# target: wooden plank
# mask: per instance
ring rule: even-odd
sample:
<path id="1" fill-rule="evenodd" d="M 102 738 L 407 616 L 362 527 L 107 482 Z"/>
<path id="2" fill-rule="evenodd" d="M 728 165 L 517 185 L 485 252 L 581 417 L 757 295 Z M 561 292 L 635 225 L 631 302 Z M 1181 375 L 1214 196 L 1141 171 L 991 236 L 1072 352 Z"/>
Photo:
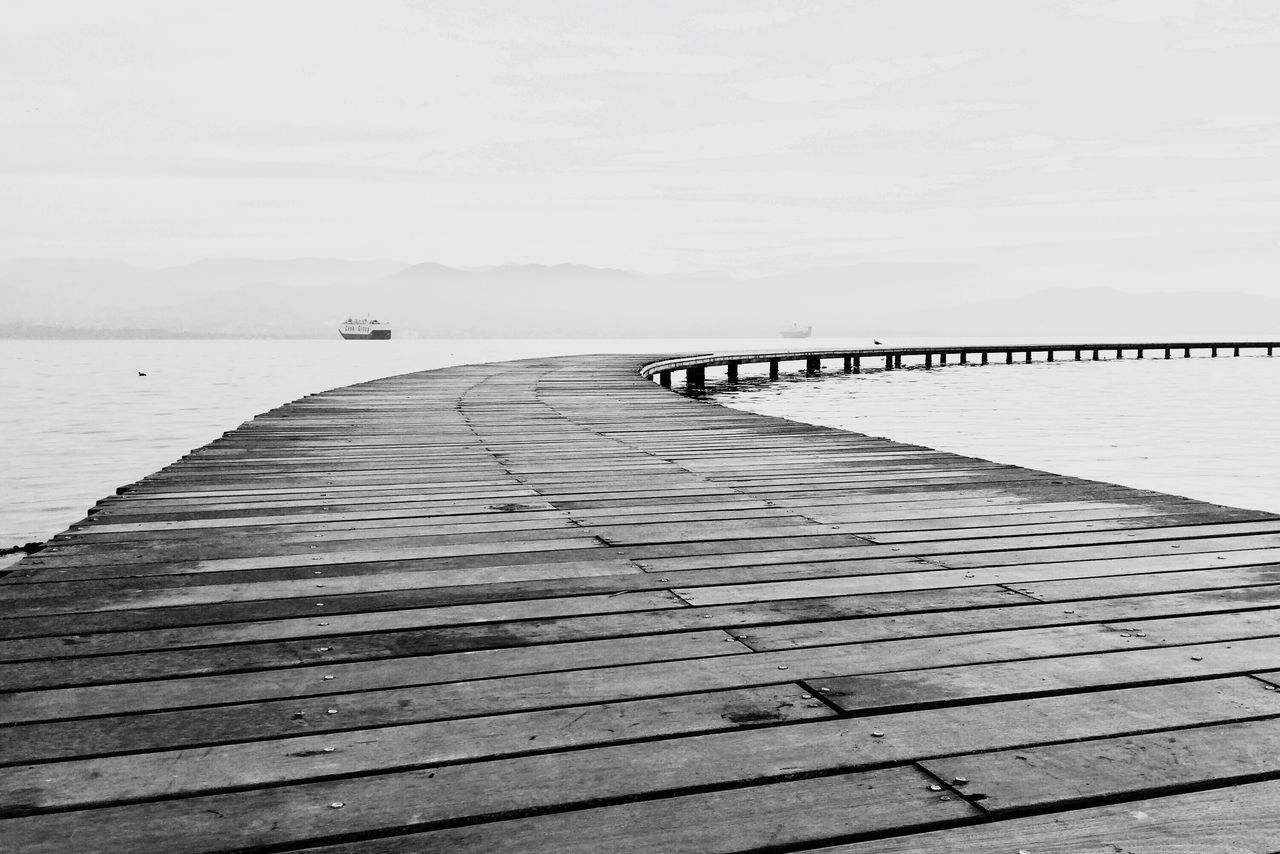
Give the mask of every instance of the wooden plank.
<path id="1" fill-rule="evenodd" d="M 1204 726 L 1038 747 L 974 754 L 922 761 L 920 766 L 941 780 L 967 780 L 959 789 L 968 797 L 981 798 L 981 809 L 996 816 L 1036 809 L 1058 808 L 1106 799 L 1124 799 L 1280 775 L 1280 718 Z"/>
<path id="2" fill-rule="evenodd" d="M 118 610 L 142 608 L 163 608 L 279 598 L 309 597 L 317 609 L 327 607 L 329 598 L 347 593 L 396 590 L 417 587 L 441 587 L 549 579 L 564 580 L 596 576 L 645 575 L 639 568 L 620 560 L 541 563 L 429 570 L 406 573 L 385 573 L 374 577 L 346 576 L 327 576 L 321 581 L 315 579 L 179 586 L 165 583 L 144 585 L 132 579 L 120 584 L 63 582 L 1 588 L 0 601 L 7 601 L 6 610 L 15 616 L 57 613 L 84 606 L 74 587 L 89 588 L 96 594 L 92 607 L 98 610 Z"/>
<path id="3" fill-rule="evenodd" d="M 1266 595 L 1256 587 L 1280 583 L 1280 564 L 1267 564 L 1233 567 L 1215 559 L 1212 569 L 1180 569 L 1172 567 L 1173 571 L 1156 571 L 1137 574 L 1062 580 L 1058 581 L 1030 579 L 1019 583 L 1017 591 L 1042 601 L 1061 601 L 1090 596 L 1120 596 L 1148 594 L 1182 590 L 1216 589 L 1231 590 L 1244 606 L 1258 595 Z"/>
<path id="4" fill-rule="evenodd" d="M 47 666 L 58 667 L 51 659 L 66 659 L 69 669 L 92 668 L 95 657 L 166 650 L 176 658 L 168 665 L 180 671 L 184 647 L 217 647 L 216 655 L 231 667 L 248 666 L 245 662 L 281 666 L 297 662 L 358 660 L 399 655 L 424 654 L 703 628 L 720 628 L 814 619 L 1030 605 L 1026 598 L 1011 599 L 1001 587 L 984 587 L 719 606 L 694 609 L 667 592 L 523 600 L 447 607 L 326 615 L 321 626 L 316 617 L 205 624 L 194 613 L 188 626 L 175 621 L 173 628 L 130 629 L 123 622 L 115 632 L 60 634 L 49 618 L 31 625 L 32 637 L 0 641 L 0 661 L 43 660 Z M 158 612 L 117 612 L 97 615 L 71 615 L 66 619 L 76 621 L 86 618 L 152 616 Z M 309 641 L 322 638 L 329 649 L 321 656 Z"/>
<path id="5" fill-rule="evenodd" d="M 1056 481 L 1034 483 L 1030 488 L 1026 483 L 954 484 L 935 481 L 931 482 L 860 490 L 843 496 L 826 493 L 809 494 L 801 491 L 785 496 L 771 496 L 771 500 L 791 508 L 806 507 L 817 513 L 828 507 L 835 513 L 847 513 L 850 507 L 874 511 L 881 507 L 897 505 L 912 505 L 941 508 L 988 504 L 1008 509 L 1009 505 L 1038 504 L 1102 500 L 1141 505 L 1149 501 L 1159 503 L 1173 501 L 1175 497 L 1107 484 L 1082 482 L 1066 485 Z M 1203 503 L 1183 500 L 1203 507 Z"/>
<path id="6" fill-rule="evenodd" d="M 819 537 L 825 539 L 832 534 L 833 526 L 816 524 L 802 517 L 788 514 L 783 511 L 774 511 L 775 515 L 769 518 L 746 521 L 672 522 L 622 525 L 591 525 L 585 529 L 610 545 L 624 546 L 676 543 L 705 543 L 732 539 L 735 545 L 770 537 L 781 541 L 778 545 L 797 542 L 802 537 Z"/>
<path id="7" fill-rule="evenodd" d="M 900 677 L 894 672 L 947 664 L 961 671 L 969 662 L 1048 658 L 1057 663 L 1062 652 L 1074 652 L 1073 660 L 1106 658 L 1095 653 L 1111 651 L 1123 667 L 1129 666 L 1126 650 L 1159 645 L 1161 638 L 1128 636 L 1103 626 L 1080 625 L 888 641 L 741 655 L 725 654 L 712 658 L 598 667 L 379 689 L 366 685 L 361 693 L 331 692 L 326 682 L 313 679 L 309 690 L 296 692 L 296 696 L 319 697 L 362 722 L 395 723 L 402 708 L 427 709 L 440 718 L 621 700 L 768 684 L 798 679 L 825 680 L 847 673 L 882 674 L 886 682 Z M 87 714 L 135 714 L 128 720 L 97 719 L 64 723 L 29 723 L 0 730 L 0 755 L 6 749 L 59 751 L 90 749 L 98 739 L 180 739 L 166 744 L 188 743 L 192 732 L 208 732 L 211 718 L 222 731 L 239 720 L 243 729 L 271 737 L 287 731 L 286 707 L 272 698 L 279 690 L 242 676 L 241 680 L 203 677 L 208 692 L 201 692 L 195 680 L 181 680 L 9 693 L 0 697 L 0 722 L 13 723 Z M 1206 619 L 1196 627 L 1203 638 L 1249 638 L 1280 630 L 1280 615 L 1268 614 L 1236 627 L 1237 617 Z M 1266 635 L 1260 640 L 1237 640 L 1234 652 L 1224 657 L 1221 644 L 1203 643 L 1166 651 L 1214 649 L 1212 660 L 1236 669 L 1207 672 L 1223 675 L 1260 667 L 1237 665 L 1241 658 L 1280 640 Z M 821 681 L 831 692 L 827 698 L 843 708 L 859 682 Z M 219 700 L 241 704 L 167 712 L 159 710 L 208 705 Z M 219 693 L 235 689 L 241 696 Z"/>
<path id="8" fill-rule="evenodd" d="M 909 556 L 914 560 L 957 570 L 991 570 L 1009 567 L 1022 570 L 1022 574 L 1058 572 L 1069 569 L 1080 575 L 1104 575 L 1108 566 L 1119 565 L 1149 567 L 1148 572 L 1166 568 L 1197 568 L 1221 565 L 1243 565 L 1273 563 L 1280 559 L 1280 550 L 1273 548 L 1246 548 L 1205 551 L 1173 549 L 1163 545 L 1126 544 L 1115 548 L 1109 553 L 1088 553 L 1083 560 L 1072 560 L 1066 555 L 1047 549 L 1018 554 L 1021 560 L 1006 559 L 997 553 L 983 553 L 967 556 L 959 555 L 963 547 L 952 548 L 951 553 L 930 553 L 914 546 L 877 546 L 873 544 L 828 546 L 810 538 L 810 548 L 803 542 L 774 541 L 783 548 L 768 548 L 769 542 L 750 541 L 750 545 L 738 551 L 714 547 L 647 546 L 627 549 L 634 561 L 654 571 L 698 570 L 741 566 L 778 565 Z"/>
<path id="9" fill-rule="evenodd" d="M 322 654 L 314 665 L 294 660 L 283 667 L 255 666 L 244 657 L 210 655 L 208 650 L 186 653 L 137 654 L 55 662 L 0 665 L 0 682 L 11 692 L 39 689 L 50 711 L 75 716 L 80 708 L 108 711 L 111 703 L 101 699 L 104 691 L 112 696 L 177 690 L 187 695 L 183 704 L 231 702 L 246 698 L 344 692 L 398 685 L 422 684 L 640 662 L 748 653 L 749 649 L 721 630 L 710 630 L 517 646 L 488 650 L 472 649 L 419 656 L 400 655 L 347 663 Z M 96 689 L 81 703 L 76 689 L 67 688 L 54 694 L 50 688 L 109 684 L 110 689 Z"/>
<path id="10" fill-rule="evenodd" d="M 0 808 L 6 815 L 185 794 L 340 775 L 352 772 L 377 772 L 448 764 L 693 733 L 709 733 L 829 718 L 835 713 L 822 703 L 797 701 L 800 691 L 792 684 L 662 698 L 364 729 L 338 730 L 312 735 L 305 726 L 281 739 L 232 743 L 200 749 L 147 753 L 6 768 L 0 779 Z"/>
<path id="11" fill-rule="evenodd" d="M 1168 513 L 1161 508 L 1151 508 L 1140 511 L 1082 514 L 1085 518 L 1073 521 L 1041 521 L 1033 515 L 1026 517 L 1002 517 L 1010 520 L 1012 524 L 998 525 L 983 525 L 976 521 L 953 528 L 945 527 L 944 520 L 939 520 L 929 525 L 902 530 L 892 530 L 890 525 L 882 526 L 887 530 L 870 530 L 865 526 L 859 526 L 858 535 L 874 543 L 913 543 L 946 540 L 950 541 L 988 537 L 1023 536 L 1028 537 L 1055 534 L 1094 532 L 1104 535 L 1112 531 L 1136 529 L 1154 529 L 1180 527 L 1192 524 L 1215 524 L 1223 521 L 1222 515 L 1199 512 Z M 1065 516 L 1069 514 L 1041 514 L 1045 516 Z M 1237 518 L 1248 519 L 1247 513 Z"/>
<path id="12" fill-rule="evenodd" d="M 1149 509 L 1135 501 L 1109 496 L 1104 498 L 1031 502 L 1022 496 L 985 493 L 944 498 L 939 498 L 937 493 L 922 493 L 913 498 L 906 496 L 884 496 L 882 502 L 864 501 L 835 504 L 826 502 L 812 507 L 801 501 L 787 501 L 786 506 L 793 508 L 807 506 L 806 515 L 822 523 L 887 523 L 897 521 L 921 524 L 931 521 L 943 522 L 948 519 L 952 525 L 971 522 L 980 526 L 986 516 L 1036 516 L 1042 513 L 1128 511 L 1142 512 Z"/>
<path id="13" fill-rule="evenodd" d="M 59 543 L 40 552 L 51 552 L 39 562 L 46 570 L 89 566 L 95 573 L 110 565 L 181 562 L 193 558 L 209 560 L 278 555 L 309 559 L 317 553 L 329 554 L 440 546 L 567 541 L 578 544 L 583 536 L 583 529 L 566 519 L 553 524 L 520 524 L 511 530 L 482 525 L 460 530 L 433 526 L 419 529 L 368 525 L 357 531 L 294 534 L 286 531 L 260 530 L 223 530 L 213 543 L 206 537 L 135 537 L 126 542 L 104 541 L 88 544 Z"/>
<path id="14" fill-rule="evenodd" d="M 565 596 L 516 596 L 504 585 L 487 586 L 483 589 L 504 588 L 494 596 L 476 596 L 474 586 L 361 594 L 327 600 L 324 616 L 316 616 L 314 597 L 303 600 L 270 600 L 152 609 L 88 612 L 84 602 L 68 613 L 0 619 L 0 630 L 6 638 L 65 637 L 66 646 L 78 645 L 84 633 L 168 629 L 191 626 L 208 626 L 201 631 L 220 632 L 218 625 L 254 621 L 273 628 L 257 632 L 256 637 L 312 635 L 389 628 L 475 624 L 507 619 L 527 619 L 579 614 L 602 614 L 657 608 L 685 608 L 687 603 L 662 589 L 597 595 L 577 591 Z M 221 635 L 209 642 L 220 643 Z"/>
<path id="15" fill-rule="evenodd" d="M 733 634 L 754 650 L 772 650 L 897 638 L 920 637 L 985 630 L 991 631 L 1098 622 L 1105 622 L 1120 630 L 1157 637 L 1163 642 L 1186 642 L 1192 623 L 1154 619 L 1159 617 L 1222 613 L 1240 614 L 1241 603 L 1237 591 L 1212 590 L 1185 594 L 1169 594 L 1096 600 L 1070 600 L 1066 602 L 1018 607 L 901 615 L 887 617 L 826 620 L 747 627 Z M 1259 609 L 1280 608 L 1280 587 L 1269 587 L 1249 604 Z"/>
<path id="16" fill-rule="evenodd" d="M 71 527 L 67 532 L 74 535 L 112 524 L 156 524 L 211 520 L 237 520 L 242 526 L 261 516 L 278 517 L 278 522 L 287 523 L 291 520 L 323 522 L 350 519 L 411 517 L 426 513 L 434 517 L 495 512 L 552 511 L 557 508 L 544 501 L 530 488 L 500 492 L 487 496 L 470 496 L 454 498 L 438 494 L 425 500 L 419 492 L 364 496 L 350 496 L 337 500 L 321 496 L 260 501 L 238 500 L 165 504 L 145 507 L 102 506 L 91 517 Z"/>
<path id="17" fill-rule="evenodd" d="M 902 767 L 636 802 L 563 813 L 464 826 L 416 835 L 408 839 L 348 843 L 319 849 L 331 852 L 368 852 L 410 850 L 514 852 L 541 851 L 579 852 L 622 851 L 694 852 L 708 854 L 748 850 L 758 847 L 760 840 L 769 840 L 777 850 L 805 846 L 833 838 L 975 820 L 981 812 L 958 798 L 944 801 L 928 789 L 929 779 L 911 767 Z"/>
<path id="18" fill-rule="evenodd" d="M 312 540 L 372 537 L 382 537 L 392 530 L 396 535 L 473 533 L 485 530 L 501 532 L 569 527 L 571 523 L 569 513 L 562 511 L 530 511 L 512 514 L 490 513 L 442 516 L 429 513 L 345 514 L 346 518 L 301 518 L 297 515 L 229 518 L 211 518 L 173 522 L 144 522 L 115 525 L 106 524 L 83 528 L 59 538 L 59 547 L 65 555 L 71 547 L 94 548 L 109 542 L 171 541 L 209 539 L 212 529 L 231 529 L 217 532 L 219 537 L 252 535 L 301 540 L 306 535 L 312 535 Z"/>
<path id="19" fill-rule="evenodd" d="M 503 548 L 504 543 L 489 547 L 440 548 L 418 556 L 418 550 L 351 553 L 352 560 L 334 560 L 344 555 L 319 554 L 307 555 L 305 560 L 276 556 L 260 559 L 232 559 L 195 562 L 144 564 L 129 568 L 111 567 L 48 568 L 37 566 L 23 570 L 24 575 L 7 585 L 0 585 L 0 598 L 18 601 L 41 596 L 59 595 L 59 591 L 94 588 L 109 592 L 119 589 L 148 589 L 221 583 L 230 584 L 249 578 L 272 580 L 304 577 L 308 572 L 331 576 L 490 567 L 495 568 L 558 564 L 632 565 L 617 553 L 597 541 L 584 539 L 559 550 L 567 541 L 558 541 L 523 550 Z"/>
<path id="20" fill-rule="evenodd" d="M 902 564 L 883 565 L 870 562 L 856 564 L 856 570 L 847 563 L 795 565 L 801 580 L 764 581 L 735 584 L 716 583 L 722 576 L 707 579 L 708 587 L 673 586 L 673 592 L 694 606 L 786 598 L 820 597 L 889 591 L 1000 584 L 1025 595 L 1035 587 L 1060 579 L 1098 579 L 1100 585 L 1126 573 L 1139 576 L 1127 590 L 1150 584 L 1148 575 L 1162 571 L 1178 576 L 1179 571 L 1240 566 L 1258 570 L 1253 575 L 1261 585 L 1277 578 L 1277 565 L 1265 562 L 1273 554 L 1245 551 L 1234 554 L 1230 561 L 1223 554 L 1189 555 L 1176 558 L 1133 558 L 1121 561 L 1068 562 L 1029 567 L 1023 566 L 964 569 L 934 569 L 932 563 L 914 563 L 914 571 L 901 572 Z M 646 560 L 640 564 L 651 574 L 661 572 L 665 577 L 680 576 L 661 565 Z M 823 574 L 822 567 L 847 567 L 845 574 L 834 571 Z M 1196 575 L 1196 582 L 1204 583 L 1205 575 Z M 740 569 L 733 569 L 738 576 L 748 575 Z M 1080 590 L 1081 584 L 1075 581 L 1072 590 Z M 696 582 L 700 576 L 694 573 L 692 580 Z"/>
<path id="21" fill-rule="evenodd" d="M 196 505 L 219 499 L 243 500 L 248 497 L 265 499 L 305 496 L 333 496 L 384 494 L 410 494 L 436 490 L 440 485 L 424 480 L 405 480 L 390 484 L 382 482 L 364 483 L 339 482 L 324 484 L 302 484 L 291 486 L 239 486 L 232 488 L 191 491 L 171 491 L 153 490 L 146 492 L 133 489 L 124 496 L 112 501 L 111 510 L 128 506 L 144 509 L 153 506 L 152 502 L 176 502 L 185 499 L 189 504 Z M 439 490 L 435 497 L 500 496 L 516 495 L 536 497 L 535 491 L 517 482 L 509 481 L 504 483 L 484 485 L 471 484 L 464 489 Z"/>
<path id="22" fill-rule="evenodd" d="M 1275 549 L 1280 542 L 1280 535 L 1269 531 L 1280 523 L 1270 521 L 1230 523 L 1213 526 L 1197 525 L 1147 529 L 967 539 L 958 541 L 913 543 L 908 547 L 912 554 L 954 568 L 964 568 L 1033 563 L 1077 562 L 1124 558 Z M 735 555 L 761 549 L 751 545 L 752 540 L 742 540 L 743 546 L 738 552 L 702 550 L 700 554 L 661 545 L 632 549 L 631 554 L 642 561 L 670 557 L 669 568 L 695 568 L 728 565 Z M 778 560 L 815 560 L 836 558 L 855 541 L 854 526 L 839 526 L 848 539 L 825 542 L 823 537 L 775 541 L 769 550 L 780 552 Z M 895 556 L 907 549 L 907 545 L 864 545 L 863 557 Z M 686 558 L 681 554 L 699 554 Z"/>
<path id="23" fill-rule="evenodd" d="M 1141 685 L 1266 671 L 1280 650 L 1280 638 L 1266 637 L 1251 639 L 1092 654 L 1071 655 L 1027 660 L 913 669 L 895 673 L 880 673 L 811 680 L 806 683 L 839 708 L 852 714 L 941 704 L 1038 695 L 1128 684 Z"/>
<path id="24" fill-rule="evenodd" d="M 564 535 L 547 539 L 539 539 L 529 536 L 517 540 L 465 542 L 446 545 L 412 545 L 354 548 L 339 551 L 333 544 L 324 550 L 227 558 L 200 559 L 198 546 L 192 546 L 174 559 L 158 556 L 154 560 L 162 564 L 163 570 L 148 570 L 142 565 L 152 559 L 143 551 L 132 555 L 126 552 L 118 553 L 112 563 L 129 563 L 134 569 L 132 574 L 170 574 L 184 572 L 208 572 L 270 568 L 304 564 L 314 566 L 334 564 L 454 557 L 461 555 L 488 555 L 576 549 L 601 548 L 601 542 L 593 537 Z M 60 560 L 55 553 L 32 562 L 30 566 L 6 579 L 11 582 L 38 581 L 93 577 L 102 565 L 90 557 Z"/>
<path id="25" fill-rule="evenodd" d="M 1277 827 L 1275 804 L 1280 801 L 1280 781 L 1267 781 L 1214 790 L 1129 801 L 1109 805 L 921 834 L 913 834 L 824 848 L 822 854 L 949 854 L 960 851 L 1026 851 L 1038 854 L 1114 854 L 1118 852 L 1157 852 L 1165 854 L 1265 854 L 1274 853 Z"/>
<path id="26" fill-rule="evenodd" d="M 190 759 L 180 751 L 120 756 L 7 769 L 0 777 L 0 814 L 78 808 L 118 801 L 157 799 L 366 772 L 385 773 L 423 768 L 445 784 L 428 807 L 440 820 L 641 795 L 782 779 L 793 775 L 869 768 L 934 756 L 1138 733 L 1206 723 L 1247 720 L 1280 714 L 1280 697 L 1250 678 L 1237 678 L 989 704 L 978 714 L 967 708 L 945 708 L 858 719 L 831 719 L 829 707 L 803 698 L 793 685 L 587 708 L 590 716 L 627 709 L 628 727 L 582 725 L 579 708 L 520 714 L 518 726 L 501 726 L 492 718 L 474 719 L 291 738 L 206 748 L 199 752 L 200 776 L 184 776 L 174 770 Z M 366 794 L 395 798 L 403 778 L 387 776 L 365 781 Z M 694 711 L 719 699 L 719 720 Z M 669 713 L 653 721 L 639 717 L 664 706 Z M 675 736 L 624 744 L 604 745 L 648 736 Z M 529 733 L 537 736 L 534 756 L 530 752 Z"/>

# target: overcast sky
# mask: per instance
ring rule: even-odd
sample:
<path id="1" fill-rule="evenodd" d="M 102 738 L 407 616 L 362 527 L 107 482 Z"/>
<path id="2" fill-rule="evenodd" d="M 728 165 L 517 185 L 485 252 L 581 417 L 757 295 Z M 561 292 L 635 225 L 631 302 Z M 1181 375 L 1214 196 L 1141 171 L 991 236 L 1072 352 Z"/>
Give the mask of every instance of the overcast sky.
<path id="1" fill-rule="evenodd" d="M 1080 257 L 1192 266 L 1228 259 L 1258 275 L 1280 256 L 1280 2 L 1208 0 L 773 2 L 761 0 L 460 0 L 269 0 L 204 2 L 120 0 L 5 0 L 0 35 L 0 257 L 107 257 L 154 265 L 214 256 L 390 258 L 461 265 L 574 262 L 649 271 L 712 269 L 751 274 L 866 261 Z"/>

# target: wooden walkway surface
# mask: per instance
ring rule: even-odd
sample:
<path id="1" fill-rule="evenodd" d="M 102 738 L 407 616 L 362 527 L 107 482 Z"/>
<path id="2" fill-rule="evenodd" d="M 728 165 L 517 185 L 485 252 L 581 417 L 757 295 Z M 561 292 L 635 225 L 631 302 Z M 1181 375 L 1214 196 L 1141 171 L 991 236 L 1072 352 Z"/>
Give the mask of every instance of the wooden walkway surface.
<path id="1" fill-rule="evenodd" d="M 0 580 L 0 850 L 22 852 L 322 851 L 327 852 L 1017 852 L 1278 852 L 1280 836 L 1280 517 L 1004 465 L 731 410 L 678 396 L 637 375 L 640 355 L 529 360 L 416 373 L 314 395 L 265 414 L 99 505 L 91 516 Z"/>

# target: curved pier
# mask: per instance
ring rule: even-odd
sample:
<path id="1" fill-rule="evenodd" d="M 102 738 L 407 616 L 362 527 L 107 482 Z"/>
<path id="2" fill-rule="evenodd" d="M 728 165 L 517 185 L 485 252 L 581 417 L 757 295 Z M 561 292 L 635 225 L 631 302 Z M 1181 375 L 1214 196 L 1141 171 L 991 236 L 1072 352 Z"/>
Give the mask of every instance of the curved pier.
<path id="1" fill-rule="evenodd" d="M 824 360 L 841 360 L 846 373 L 863 371 L 863 360 L 867 360 L 867 367 L 882 366 L 883 370 L 901 369 L 914 358 L 923 368 L 948 365 L 948 357 L 955 357 L 959 364 L 967 364 L 972 357 L 985 366 L 994 355 L 1010 365 L 1018 358 L 1030 364 L 1036 354 L 1043 354 L 1043 361 L 1053 362 L 1058 354 L 1066 354 L 1078 361 L 1086 358 L 1097 361 L 1107 358 L 1124 359 L 1127 351 L 1140 360 L 1150 351 L 1168 360 L 1179 352 L 1184 359 L 1199 355 L 1218 357 L 1220 351 L 1230 351 L 1235 358 L 1247 353 L 1273 355 L 1280 342 L 1238 341 L 1214 342 L 1146 342 L 995 344 L 970 343 L 964 344 L 896 347 L 803 349 L 769 352 L 708 353 L 660 360 L 643 366 L 640 372 L 647 377 L 657 376 L 661 385 L 671 387 L 673 371 L 685 371 L 687 388 L 702 388 L 705 382 L 705 369 L 714 366 L 726 367 L 728 382 L 737 382 L 739 365 L 768 363 L 770 379 L 777 379 L 782 362 L 804 361 L 806 374 L 817 375 L 822 369 Z"/>
<path id="2" fill-rule="evenodd" d="M 1011 466 L 728 409 L 672 394 L 643 376 L 678 367 L 640 355 L 540 359 L 421 372 L 317 394 L 268 412 L 99 504 L 88 517 L 0 579 L 0 841 L 11 851 L 650 852 L 1269 851 L 1275 848 L 1280 764 L 1280 517 Z"/>

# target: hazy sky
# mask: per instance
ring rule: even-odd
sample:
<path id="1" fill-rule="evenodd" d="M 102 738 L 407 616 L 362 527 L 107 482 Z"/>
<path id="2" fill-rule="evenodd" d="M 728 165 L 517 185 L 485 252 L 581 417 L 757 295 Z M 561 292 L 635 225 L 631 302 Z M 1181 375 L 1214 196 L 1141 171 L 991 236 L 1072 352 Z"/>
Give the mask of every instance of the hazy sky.
<path id="1" fill-rule="evenodd" d="M 159 265 L 209 256 L 393 258 L 461 265 L 566 261 L 653 271 L 715 269 L 752 274 L 864 261 L 1075 257 L 1195 268 L 1221 258 L 1258 274 L 1280 256 L 1280 2 L 1097 0 L 765 2 L 761 0 L 276 1 L 4 0 L 0 45 L 0 257 L 107 257 Z"/>

